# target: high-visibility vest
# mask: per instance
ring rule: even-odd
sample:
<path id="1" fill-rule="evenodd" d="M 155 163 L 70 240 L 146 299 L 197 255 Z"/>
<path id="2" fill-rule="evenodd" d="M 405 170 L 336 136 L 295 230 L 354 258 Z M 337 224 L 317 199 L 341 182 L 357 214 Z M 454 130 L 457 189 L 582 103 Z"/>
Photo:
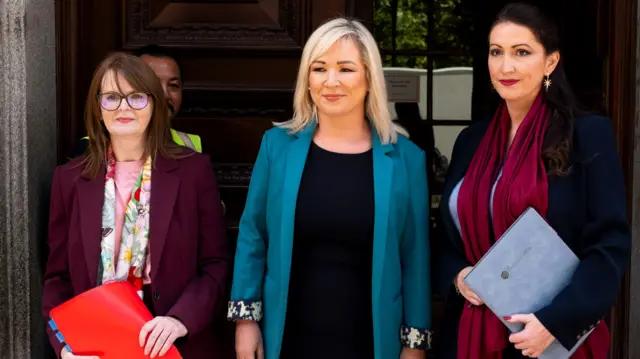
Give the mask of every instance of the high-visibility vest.
<path id="1" fill-rule="evenodd" d="M 172 129 L 171 130 L 172 138 L 175 143 L 182 146 L 188 147 L 198 152 L 202 152 L 201 140 L 199 136 L 182 132 Z"/>
<path id="2" fill-rule="evenodd" d="M 202 152 L 201 140 L 199 136 L 182 132 L 172 129 L 171 128 L 171 133 L 173 141 L 178 145 L 190 148 L 198 152 Z M 82 139 L 87 140 L 90 138 L 87 136 Z"/>

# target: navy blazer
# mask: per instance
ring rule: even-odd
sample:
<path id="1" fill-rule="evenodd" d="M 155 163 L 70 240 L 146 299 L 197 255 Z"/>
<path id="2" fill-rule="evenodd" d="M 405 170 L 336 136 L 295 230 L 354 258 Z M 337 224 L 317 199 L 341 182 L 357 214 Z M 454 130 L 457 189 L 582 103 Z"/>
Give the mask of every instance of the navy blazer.
<path id="1" fill-rule="evenodd" d="M 215 357 L 224 349 L 222 343 L 217 343 L 213 322 L 216 315 L 221 313 L 228 297 L 227 291 L 231 260 L 214 173 L 208 155 L 193 153 L 187 157 L 173 161 L 159 156 L 155 159 L 152 171 L 150 226 L 150 239 L 151 287 L 155 313 L 159 316 L 175 316 L 189 329 L 187 337 L 178 339 L 176 346 L 185 359 Z M 44 281 L 42 311 L 48 321 L 50 309 L 96 286 L 100 256 L 102 205 L 104 200 L 105 165 L 94 179 L 82 174 L 81 159 L 76 159 L 56 169 L 53 179 L 49 223 L 49 254 Z M 50 343 L 59 357 L 62 347 L 49 328 Z"/>
<path id="2" fill-rule="evenodd" d="M 559 235 L 581 260 L 570 284 L 546 307 L 534 313 L 544 326 L 566 347 L 571 347 L 601 319 L 609 312 L 617 296 L 630 254 L 631 238 L 626 213 L 626 192 L 620 163 L 616 150 L 614 131 L 610 120 L 599 116 L 589 115 L 576 118 L 573 137 L 573 148 L 570 154 L 571 173 L 564 177 L 549 176 L 549 204 L 546 218 Z M 440 235 L 434 240 L 435 282 L 438 292 L 448 297 L 449 317 L 445 319 L 445 327 L 455 323 L 456 329 L 449 334 L 457 333 L 457 326 L 459 317 L 462 300 L 450 296 L 454 277 L 464 268 L 470 265 L 466 260 L 461 237 L 453 221 L 448 203 L 452 190 L 463 177 L 488 127 L 490 120 L 473 124 L 461 132 L 456 141 L 440 204 Z"/>

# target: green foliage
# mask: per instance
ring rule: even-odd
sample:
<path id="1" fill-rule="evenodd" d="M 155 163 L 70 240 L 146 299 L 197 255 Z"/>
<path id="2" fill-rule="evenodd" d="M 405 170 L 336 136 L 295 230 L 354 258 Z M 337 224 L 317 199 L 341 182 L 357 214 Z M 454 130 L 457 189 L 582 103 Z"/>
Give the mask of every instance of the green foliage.
<path id="1" fill-rule="evenodd" d="M 374 20 L 375 26 L 374 35 L 383 54 L 384 65 L 389 66 L 419 68 L 427 68 L 427 56 L 397 56 L 395 65 L 391 55 L 385 54 L 385 50 L 425 50 L 449 53 L 470 53 L 470 45 L 472 40 L 473 20 L 469 7 L 471 2 L 463 0 L 433 0 L 435 22 L 431 42 L 427 44 L 427 35 L 429 18 L 427 12 L 427 0 L 397 0 L 397 14 L 395 40 L 395 48 L 394 44 L 392 15 L 394 11 L 394 0 L 375 0 Z M 434 68 L 439 68 L 457 66 L 471 66 L 471 56 L 434 55 Z"/>

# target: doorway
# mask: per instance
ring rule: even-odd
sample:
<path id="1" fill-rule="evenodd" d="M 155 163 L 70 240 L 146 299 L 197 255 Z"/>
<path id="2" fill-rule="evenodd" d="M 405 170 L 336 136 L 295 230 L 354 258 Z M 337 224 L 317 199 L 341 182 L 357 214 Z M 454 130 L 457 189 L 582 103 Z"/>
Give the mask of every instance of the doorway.
<path id="1" fill-rule="evenodd" d="M 243 209 L 252 168 L 262 135 L 275 122 L 286 120 L 292 115 L 292 96 L 301 49 L 310 33 L 325 20 L 341 15 L 359 18 L 372 30 L 381 49 L 387 73 L 400 69 L 419 75 L 420 91 L 414 105 L 392 102 L 392 112 L 409 129 L 413 140 L 429 153 L 431 200 L 435 211 L 453 143 L 458 133 L 472 121 L 492 114 L 497 99 L 491 89 L 486 64 L 488 31 L 495 15 L 509 0 L 254 0 L 242 1 L 132 0 L 118 1 L 84 0 L 56 2 L 58 103 L 58 161 L 63 163 L 76 140 L 84 136 L 83 109 L 91 76 L 96 66 L 110 51 L 135 49 L 153 43 L 173 48 L 183 64 L 184 102 L 174 124 L 175 129 L 202 136 L 203 152 L 210 155 L 215 167 L 222 198 L 225 203 L 229 237 L 235 241 L 239 219 Z M 634 108 L 626 104 L 635 103 L 635 81 L 636 2 L 629 0 L 542 0 L 533 2 L 559 20 L 566 71 L 582 103 L 591 110 L 611 117 L 615 125 L 629 193 L 631 188 Z M 629 283 L 627 278 L 623 291 L 611 317 L 612 339 L 611 358 L 628 358 Z M 442 300 L 435 297 L 433 303 L 436 326 L 442 310 Z"/>

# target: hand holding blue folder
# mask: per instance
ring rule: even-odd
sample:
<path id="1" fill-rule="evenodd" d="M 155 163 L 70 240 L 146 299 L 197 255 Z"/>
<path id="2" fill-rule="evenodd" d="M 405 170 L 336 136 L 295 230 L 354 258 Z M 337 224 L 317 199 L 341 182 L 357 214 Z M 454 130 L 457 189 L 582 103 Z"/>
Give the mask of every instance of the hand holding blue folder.
<path id="1" fill-rule="evenodd" d="M 464 283 L 468 286 L 483 300 L 486 305 L 513 333 L 521 331 L 525 326 L 521 323 L 509 323 L 503 318 L 516 314 L 534 313 L 549 304 L 562 289 L 568 285 L 579 263 L 579 259 L 546 221 L 533 209 L 529 208 L 519 217 L 476 265 L 472 271 L 464 278 Z M 568 359 L 587 338 L 588 334 L 583 336 L 573 348 L 566 349 L 556 340 L 537 358 L 542 359 Z"/>

